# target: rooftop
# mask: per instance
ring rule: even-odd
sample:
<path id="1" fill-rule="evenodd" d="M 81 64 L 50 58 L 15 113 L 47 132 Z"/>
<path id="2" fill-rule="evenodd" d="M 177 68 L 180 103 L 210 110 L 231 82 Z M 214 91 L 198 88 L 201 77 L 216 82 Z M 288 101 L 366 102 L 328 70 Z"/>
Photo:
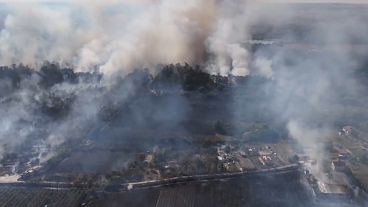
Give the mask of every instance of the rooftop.
<path id="1" fill-rule="evenodd" d="M 318 188 L 321 193 L 330 194 L 341 194 L 343 195 L 348 193 L 348 187 L 346 185 L 332 184 L 320 182 L 318 182 Z"/>

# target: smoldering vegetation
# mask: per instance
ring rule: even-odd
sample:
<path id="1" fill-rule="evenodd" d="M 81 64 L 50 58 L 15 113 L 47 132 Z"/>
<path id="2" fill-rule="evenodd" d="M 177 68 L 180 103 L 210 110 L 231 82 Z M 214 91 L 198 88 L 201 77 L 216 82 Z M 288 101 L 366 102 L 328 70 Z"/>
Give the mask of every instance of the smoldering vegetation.
<path id="1" fill-rule="evenodd" d="M 92 4 L 85 10 L 79 6 L 84 4 L 78 0 L 78 4 L 55 11 L 54 7 L 36 6 L 28 14 L 23 6 L 11 5 L 12 13 L 5 18 L 3 30 L 0 35 L 0 63 L 9 66 L 0 67 L 0 151 L 2 168 L 9 168 L 4 172 L 23 173 L 31 167 L 38 170 L 30 172 L 36 179 L 49 174 L 48 180 L 62 180 L 57 173 L 72 174 L 73 179 L 79 174 L 107 175 L 113 177 L 115 172 L 127 169 L 125 180 L 138 180 L 144 175 L 136 175 L 130 161 L 137 158 L 136 152 L 154 151 L 158 148 L 170 153 L 158 154 L 168 160 L 184 159 L 186 155 L 208 150 L 213 146 L 232 141 L 276 143 L 281 140 L 294 140 L 306 154 L 318 161 L 319 168 L 315 174 L 324 180 L 324 171 L 330 138 L 343 126 L 352 125 L 364 133 L 368 131 L 367 92 L 367 58 L 368 46 L 367 31 L 368 7 L 360 5 L 300 4 L 257 4 L 250 1 L 206 1 L 189 1 L 176 5 L 174 1 L 160 1 L 156 3 L 139 3 L 145 6 L 131 7 L 118 16 L 119 7 L 110 2 Z M 186 174 L 214 172 L 209 158 L 205 169 L 192 169 L 190 164 L 197 160 L 188 160 L 184 166 Z M 35 17 L 35 23 L 25 24 L 30 16 Z M 175 153 L 179 149 L 186 149 L 186 154 Z M 62 26 L 51 24 L 60 20 Z M 120 22 L 123 26 L 117 27 L 116 22 Z M 90 23 L 83 25 L 81 19 Z"/>
<path id="2" fill-rule="evenodd" d="M 186 65 L 170 65 L 163 67 L 161 72 L 154 77 L 146 70 L 137 70 L 124 77 L 119 77 L 108 83 L 104 81 L 100 73 L 76 73 L 67 68 L 61 68 L 57 64 L 46 63 L 39 72 L 23 66 L 1 67 L 2 89 L 2 145 L 2 154 L 5 161 L 15 159 L 24 162 L 43 162 L 58 152 L 63 151 L 63 146 L 73 148 L 73 143 L 87 142 L 89 140 L 116 145 L 125 153 L 152 148 L 153 143 L 160 141 L 162 136 L 167 136 L 169 141 L 176 136 L 189 136 L 193 133 L 206 134 L 214 133 L 213 125 L 216 120 L 230 120 L 230 114 L 226 109 L 228 95 L 217 96 L 218 91 L 224 91 L 229 85 L 228 79 L 220 76 L 212 76 L 196 68 Z M 105 163 L 109 160 L 104 161 L 92 160 L 97 163 Z M 211 108 L 207 105 L 211 99 Z M 222 113 L 213 113 L 221 109 Z"/>
<path id="3" fill-rule="evenodd" d="M 224 138 L 216 138 L 216 133 L 238 139 L 246 139 L 250 142 L 276 142 L 289 137 L 289 133 L 308 138 L 299 140 L 305 149 L 312 148 L 313 139 L 324 138 L 323 127 L 334 129 L 348 123 L 363 127 L 367 116 L 365 112 L 365 102 L 356 102 L 364 97 L 366 85 L 364 76 L 357 69 L 349 75 L 360 81 L 360 89 L 353 92 L 345 86 L 345 81 L 330 82 L 338 95 L 326 97 L 326 105 L 316 107 L 302 95 L 297 94 L 294 90 L 316 90 L 314 84 L 306 88 L 280 87 L 280 79 L 271 79 L 257 75 L 247 77 L 211 75 L 203 71 L 200 66 L 180 65 L 158 66 L 156 75 L 150 74 L 148 70 L 138 69 L 124 77 L 117 77 L 106 82 L 101 73 L 76 73 L 71 69 L 62 67 L 54 63 L 44 63 L 39 72 L 24 66 L 1 67 L 2 83 L 7 83 L 2 86 L 2 113 L 4 126 L 1 131 L 3 135 L 2 144 L 3 165 L 16 159 L 15 172 L 24 173 L 24 167 L 42 164 L 52 158 L 50 162 L 42 172 L 53 174 L 53 172 L 76 173 L 83 172 L 106 173 L 125 168 L 135 153 L 151 150 L 156 146 L 163 148 L 185 148 L 191 151 L 226 142 Z M 295 67 L 295 71 L 286 72 L 296 79 L 286 79 L 294 85 L 303 81 L 311 81 L 328 80 L 328 76 L 306 76 L 311 72 Z M 300 51 L 290 50 L 295 54 L 317 59 L 316 54 L 311 54 Z M 302 117 L 304 126 L 289 120 L 291 115 L 295 116 L 297 121 Z M 274 77 L 285 75 L 283 70 L 275 71 Z M 177 160 L 176 154 L 164 155 Z M 88 147 L 91 142 L 96 143 L 92 149 Z M 64 153 L 69 153 L 70 158 L 65 159 Z M 288 100 L 284 100 L 285 93 L 289 94 Z M 298 110 L 293 107 L 301 107 L 305 110 Z M 347 99 L 355 102 L 341 102 Z M 298 131 L 301 126 L 305 131 Z"/>
<path id="4" fill-rule="evenodd" d="M 90 130 L 87 136 L 100 137 L 121 133 L 119 128 L 137 126 L 181 130 L 184 134 L 196 130 L 207 132 L 212 130 L 203 120 L 239 123 L 249 121 L 260 122 L 269 121 L 281 127 L 288 126 L 300 136 L 314 129 L 327 133 L 335 125 L 353 124 L 364 125 L 365 115 L 365 56 L 367 48 L 365 34 L 365 7 L 342 5 L 258 5 L 249 4 L 243 13 L 237 10 L 234 3 L 222 8 L 221 17 L 224 22 L 231 23 L 229 28 L 221 24 L 208 39 L 209 49 L 207 57 L 200 66 L 155 65 L 147 70 L 137 70 L 132 73 L 119 73 L 120 69 L 133 70 L 116 64 L 116 78 L 111 78 L 111 73 L 103 74 L 101 68 L 90 67 L 91 72 L 76 72 L 75 68 L 65 66 L 65 63 L 52 63 L 37 67 L 35 71 L 26 66 L 18 65 L 2 68 L 2 79 L 1 83 L 3 121 L 2 133 L 4 150 L 11 151 L 14 146 L 30 146 L 22 143 L 31 135 L 47 137 L 46 142 L 58 144 L 64 142 L 66 134 L 71 137 L 86 137 L 78 133 Z M 236 53 L 234 47 L 246 52 L 246 57 L 240 56 L 245 62 L 246 74 L 252 75 L 245 78 L 233 76 L 224 77 L 205 73 L 226 75 L 236 70 L 238 60 L 227 53 Z M 8 16 L 3 33 L 4 38 L 12 38 L 11 33 L 16 27 L 19 17 L 16 12 Z M 244 131 L 242 127 L 230 125 L 219 131 L 235 132 Z M 25 55 L 32 54 L 18 45 L 10 46 Z M 46 36 L 58 38 L 57 30 L 46 31 Z M 216 51 L 212 46 L 225 46 L 226 51 L 222 52 Z M 313 145 L 316 140 L 302 137 L 299 139 Z M 237 11 L 235 18 L 228 16 L 230 11 Z M 303 126 L 307 129 L 300 133 L 296 132 Z M 32 60 L 40 60 L 25 56 L 17 56 Z M 41 7 L 43 12 L 49 11 L 48 7 Z M 38 48 L 42 48 L 44 44 L 35 43 Z M 162 8 L 169 3 L 162 2 Z M 54 47 L 49 47 L 51 55 Z M 50 24 L 41 22 L 40 26 Z M 218 40 L 220 44 L 211 44 Z M 257 40 L 261 42 L 252 42 L 248 40 Z M 3 54 L 12 54 L 12 50 Z M 218 65 L 226 71 L 219 70 Z M 275 14 L 280 16 L 274 20 Z M 37 16 L 45 14 L 41 12 Z"/>

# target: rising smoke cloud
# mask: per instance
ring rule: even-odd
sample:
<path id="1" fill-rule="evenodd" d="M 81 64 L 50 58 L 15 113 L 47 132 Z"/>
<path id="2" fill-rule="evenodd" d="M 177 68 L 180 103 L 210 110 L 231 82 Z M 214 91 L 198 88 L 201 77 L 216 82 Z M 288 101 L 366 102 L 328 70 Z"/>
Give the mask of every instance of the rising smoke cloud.
<path id="1" fill-rule="evenodd" d="M 235 5 L 242 5 L 236 9 L 246 8 L 244 0 L 235 2 L 211 0 L 207 1 L 176 1 L 162 0 L 160 1 L 139 1 L 135 3 L 131 1 L 75 1 L 60 5 L 32 3 L 24 4 L 15 3 L 6 5 L 9 9 L 9 15 L 5 18 L 0 37 L 0 62 L 5 65 L 21 62 L 26 65 L 39 66 L 45 60 L 74 65 L 79 70 L 88 71 L 96 67 L 102 72 L 106 74 L 117 72 L 125 74 L 133 68 L 142 67 L 151 67 L 158 64 L 183 63 L 199 64 L 205 61 L 208 52 L 215 54 L 215 63 L 211 65 L 212 69 L 224 75 L 232 68 L 236 71 L 243 70 L 239 73 L 246 74 L 246 51 L 237 45 L 238 40 L 246 38 L 244 30 L 244 24 L 236 25 L 231 11 Z M 242 16 L 236 16 L 239 20 Z"/>

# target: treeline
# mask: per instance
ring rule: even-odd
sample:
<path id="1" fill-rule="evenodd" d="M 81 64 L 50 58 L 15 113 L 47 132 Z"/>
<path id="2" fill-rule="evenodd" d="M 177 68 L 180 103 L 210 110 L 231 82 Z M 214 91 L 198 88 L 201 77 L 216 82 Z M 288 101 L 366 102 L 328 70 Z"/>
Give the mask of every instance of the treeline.
<path id="1" fill-rule="evenodd" d="M 95 72 L 76 72 L 71 68 L 63 67 L 56 63 L 45 62 L 41 67 L 39 71 L 35 70 L 28 66 L 24 66 L 23 64 L 8 66 L 0 66 L 0 80 L 6 80 L 10 81 L 13 87 L 16 88 L 20 87 L 20 83 L 22 80 L 29 79 L 33 76 L 38 77 L 38 81 L 39 85 L 45 88 L 52 87 L 53 85 L 65 82 L 73 84 L 83 81 L 83 82 L 100 81 L 102 77 L 102 74 Z"/>

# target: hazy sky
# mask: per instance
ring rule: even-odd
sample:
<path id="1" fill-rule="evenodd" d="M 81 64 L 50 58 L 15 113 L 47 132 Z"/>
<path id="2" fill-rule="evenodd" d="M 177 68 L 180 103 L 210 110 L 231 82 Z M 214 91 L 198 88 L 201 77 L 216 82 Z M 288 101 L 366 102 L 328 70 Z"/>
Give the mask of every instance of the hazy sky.
<path id="1" fill-rule="evenodd" d="M 253 0 L 255 1 L 262 2 L 279 3 L 283 3 L 287 2 L 288 3 L 353 3 L 357 4 L 364 3 L 368 3 L 368 0 Z M 10 3 L 17 2 L 73 2 L 73 0 L 0 0 L 0 2 L 6 2 Z M 158 0 L 109 0 L 107 1 L 118 2 L 130 3 L 147 2 L 153 2 Z M 106 1 L 104 0 L 94 0 L 97 1 Z"/>

